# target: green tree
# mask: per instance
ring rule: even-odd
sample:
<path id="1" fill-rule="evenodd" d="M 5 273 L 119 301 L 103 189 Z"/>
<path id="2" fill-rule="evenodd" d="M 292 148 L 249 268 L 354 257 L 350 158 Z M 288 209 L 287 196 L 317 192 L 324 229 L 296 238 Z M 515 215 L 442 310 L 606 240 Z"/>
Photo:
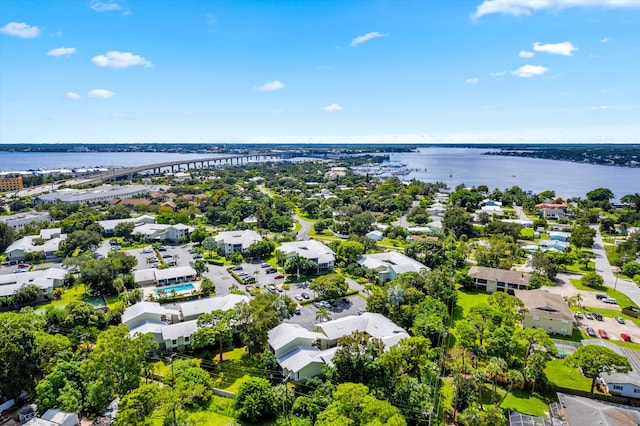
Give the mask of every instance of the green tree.
<path id="1" fill-rule="evenodd" d="M 14 398 L 18 396 L 25 390 L 29 391 L 33 389 L 35 379 L 38 375 L 40 363 L 40 352 L 36 342 L 36 334 L 39 327 L 38 320 L 34 314 L 5 313 L 0 315 L 0 360 L 0 395 L 9 398 Z"/>
<path id="2" fill-rule="evenodd" d="M 580 283 L 585 286 L 592 288 L 598 289 L 604 287 L 604 280 L 602 276 L 595 272 L 591 271 L 585 273 L 580 279 Z"/>
<path id="3" fill-rule="evenodd" d="M 192 335 L 192 345 L 196 348 L 204 348 L 218 344 L 219 348 L 220 363 L 223 359 L 223 350 L 225 345 L 230 345 L 232 337 L 233 328 L 232 324 L 238 313 L 234 310 L 215 310 L 210 313 L 206 313 L 199 316 L 197 322 L 199 329 Z"/>
<path id="4" fill-rule="evenodd" d="M 289 318 L 294 314 L 296 306 L 290 297 L 284 297 L 276 293 L 267 292 L 263 292 L 258 294 L 248 302 L 239 303 L 235 308 L 238 313 L 237 322 L 237 328 L 242 342 L 247 346 L 250 353 L 259 353 L 263 351 L 267 345 L 268 331 L 278 325 L 285 319 Z"/>
<path id="5" fill-rule="evenodd" d="M 611 349 L 597 345 L 585 345 L 578 348 L 575 352 L 565 359 L 564 363 L 571 367 L 579 368 L 584 375 L 592 378 L 590 391 L 593 395 L 596 381 L 600 374 L 626 373 L 631 371 L 632 367 L 626 357 L 619 355 Z"/>
<path id="6" fill-rule="evenodd" d="M 275 244 L 273 241 L 265 240 L 258 241 L 251 244 L 247 249 L 246 253 L 247 257 L 257 259 L 262 259 L 271 256 L 275 248 Z"/>
<path id="7" fill-rule="evenodd" d="M 349 288 L 348 284 L 343 276 L 336 273 L 321 276 L 317 278 L 310 284 L 309 289 L 316 292 L 321 299 L 336 299 L 345 295 Z"/>
<path id="8" fill-rule="evenodd" d="M 142 373 L 146 354 L 149 350 L 154 349 L 153 340 L 150 334 L 130 336 L 128 328 L 123 324 L 109 328 L 100 334 L 95 347 L 81 367 L 81 372 L 84 379 L 89 382 L 88 392 L 89 405 L 97 410 L 104 408 L 116 394 L 122 396 L 138 387 Z"/>
<path id="9" fill-rule="evenodd" d="M 197 227 L 189 236 L 191 241 L 200 245 L 201 245 L 208 235 L 208 233 L 205 229 L 201 227 Z"/>
<path id="10" fill-rule="evenodd" d="M 212 237 L 206 237 L 202 242 L 202 246 L 206 249 L 207 249 L 209 253 L 209 257 L 211 257 L 211 253 L 212 251 L 217 249 L 217 244 L 214 238 Z"/>
<path id="11" fill-rule="evenodd" d="M 236 395 L 234 406 L 238 413 L 240 419 L 253 423 L 257 423 L 271 419 L 275 417 L 277 412 L 277 408 L 271 385 L 266 379 L 257 377 L 252 377 L 241 384 Z"/>
<path id="12" fill-rule="evenodd" d="M 417 306 L 413 323 L 413 333 L 417 336 L 422 336 L 427 338 L 435 344 L 441 341 L 446 331 L 446 325 L 449 321 L 449 315 L 447 306 L 439 300 L 431 296 L 426 296 L 424 300 Z"/>
<path id="13" fill-rule="evenodd" d="M 404 254 L 415 259 L 426 266 L 432 269 L 444 264 L 446 260 L 446 254 L 442 242 L 439 240 L 430 240 L 422 239 L 411 243 L 406 249 Z"/>
<path id="14" fill-rule="evenodd" d="M 526 341 L 527 345 L 525 352 L 525 362 L 528 360 L 533 351 L 532 351 L 534 347 L 540 347 L 545 349 L 547 353 L 556 353 L 555 345 L 547 333 L 544 329 L 539 329 L 524 328 L 516 330 L 515 337 L 518 339 Z"/>
<path id="15" fill-rule="evenodd" d="M 343 261 L 349 263 L 353 263 L 357 262 L 358 258 L 364 253 L 364 246 L 360 243 L 356 241 L 350 240 L 340 242 L 336 251 L 336 255 Z"/>
<path id="16" fill-rule="evenodd" d="M 14 228 L 10 226 L 3 222 L 0 225 L 0 252 L 4 252 L 8 246 L 9 247 L 15 239 L 15 233 Z"/>
<path id="17" fill-rule="evenodd" d="M 579 248 L 591 248 L 593 244 L 594 238 L 596 233 L 594 229 L 593 229 L 587 225 L 580 225 L 571 229 L 571 235 L 568 240 Z"/>
<path id="18" fill-rule="evenodd" d="M 634 193 L 632 194 L 628 194 L 623 196 L 620 200 L 622 203 L 630 205 L 636 212 L 640 212 L 640 193 Z"/>
<path id="19" fill-rule="evenodd" d="M 608 201 L 614 197 L 614 195 L 610 189 L 604 188 L 598 188 L 591 191 L 586 194 L 588 200 L 593 202 L 597 202 Z"/>
<path id="20" fill-rule="evenodd" d="M 98 247 L 102 240 L 102 236 L 97 232 L 82 230 L 77 230 L 67 235 L 67 238 L 60 243 L 59 251 L 62 257 L 67 257 L 72 255 L 77 250 L 85 251 L 86 250 L 92 250 Z"/>
<path id="21" fill-rule="evenodd" d="M 179 400 L 182 406 L 193 407 L 204 407 L 209 403 L 213 395 L 213 380 L 209 372 L 197 366 L 191 366 L 183 368 L 176 372 L 175 387 L 174 386 L 175 397 Z"/>
<path id="22" fill-rule="evenodd" d="M 316 322 L 323 322 L 331 320 L 331 311 L 328 309 L 330 308 L 322 307 L 317 310 L 315 318 Z"/>
<path id="23" fill-rule="evenodd" d="M 119 222 L 114 228 L 114 235 L 117 237 L 128 239 L 130 238 L 135 228 L 135 222 Z"/>
<path id="24" fill-rule="evenodd" d="M 208 268 L 206 264 L 203 260 L 199 259 L 195 261 L 193 266 L 196 272 L 197 276 L 201 276 L 204 272 L 208 271 Z"/>
<path id="25" fill-rule="evenodd" d="M 374 338 L 364 332 L 356 331 L 351 334 L 344 336 L 339 340 L 337 349 L 332 360 L 333 366 L 327 369 L 327 375 L 334 383 L 343 383 L 348 382 L 361 383 L 378 387 L 383 377 L 383 372 L 381 366 L 376 362 L 384 351 L 384 344 L 380 339 Z"/>
<path id="26" fill-rule="evenodd" d="M 466 212 L 464 208 L 458 207 L 450 207 L 446 209 L 442 222 L 446 233 L 452 232 L 458 239 L 463 235 L 469 237 L 473 237 L 475 234 L 470 214 Z"/>
<path id="27" fill-rule="evenodd" d="M 318 416 L 316 426 L 351 425 L 356 426 L 373 425 L 404 426 L 406 422 L 400 411 L 387 401 L 379 400 L 369 392 L 368 387 L 362 384 L 354 383 L 344 383 L 339 385 L 333 394 L 333 402 L 322 412 Z"/>
<path id="28" fill-rule="evenodd" d="M 148 383 L 143 385 L 124 396 L 119 403 L 115 425 L 120 426 L 126 426 L 149 425 L 153 424 L 153 419 L 151 416 L 154 412 L 162 403 L 162 390 L 157 383 Z"/>
<path id="29" fill-rule="evenodd" d="M 22 286 L 15 291 L 13 299 L 15 304 L 19 306 L 27 305 L 35 302 L 40 296 L 42 292 L 38 286 L 34 284 L 28 284 Z"/>
<path id="30" fill-rule="evenodd" d="M 318 265 L 315 261 L 308 259 L 297 254 L 287 259 L 284 263 L 284 269 L 287 274 L 306 275 L 312 273 L 316 273 L 318 269 Z"/>

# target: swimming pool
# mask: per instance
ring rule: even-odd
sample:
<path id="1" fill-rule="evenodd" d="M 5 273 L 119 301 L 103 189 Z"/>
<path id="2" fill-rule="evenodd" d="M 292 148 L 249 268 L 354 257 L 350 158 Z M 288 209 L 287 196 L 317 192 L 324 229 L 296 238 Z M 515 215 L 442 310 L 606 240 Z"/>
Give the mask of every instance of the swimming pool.
<path id="1" fill-rule="evenodd" d="M 179 292 L 193 290 L 196 288 L 190 283 L 186 283 L 188 284 L 181 284 L 164 287 L 155 289 L 154 292 L 156 294 L 168 293 L 175 290 L 177 292 Z"/>

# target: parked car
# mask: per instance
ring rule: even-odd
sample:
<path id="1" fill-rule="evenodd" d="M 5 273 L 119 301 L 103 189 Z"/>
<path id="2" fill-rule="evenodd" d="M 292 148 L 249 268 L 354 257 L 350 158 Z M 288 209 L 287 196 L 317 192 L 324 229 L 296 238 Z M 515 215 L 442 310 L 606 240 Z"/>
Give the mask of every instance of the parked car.
<path id="1" fill-rule="evenodd" d="M 585 318 L 589 320 L 593 320 L 594 319 L 593 315 L 589 312 L 587 310 L 584 314 Z"/>
<path id="2" fill-rule="evenodd" d="M 256 288 L 254 286 L 248 285 L 244 287 L 249 293 L 249 294 L 253 295 L 256 291 Z"/>
<path id="3" fill-rule="evenodd" d="M 261 263 L 261 268 L 268 268 L 271 266 L 267 263 Z"/>
<path id="4" fill-rule="evenodd" d="M 625 333 L 621 333 L 620 336 L 622 339 L 623 340 L 627 342 L 631 342 L 631 336 L 629 334 Z"/>
<path id="5" fill-rule="evenodd" d="M 600 313 L 596 312 L 594 312 L 593 315 L 594 316 L 596 320 L 601 321 L 603 321 L 603 317 Z"/>
<path id="6" fill-rule="evenodd" d="M 274 276 L 274 279 L 282 279 L 286 277 L 282 274 L 278 274 Z"/>
<path id="7" fill-rule="evenodd" d="M 235 271 L 239 271 L 243 270 L 243 267 L 241 265 L 237 265 L 231 268 L 233 269 L 231 270 Z"/>
<path id="8" fill-rule="evenodd" d="M 276 287 L 272 285 L 268 285 L 267 288 L 270 292 L 274 292 L 276 291 Z"/>
<path id="9" fill-rule="evenodd" d="M 158 251 L 162 252 L 167 251 L 167 248 L 165 247 L 160 247 L 159 246 Z"/>
<path id="10" fill-rule="evenodd" d="M 309 294 L 303 292 L 301 295 L 304 299 L 310 299 L 310 298 Z"/>
<path id="11" fill-rule="evenodd" d="M 601 300 L 605 303 L 612 304 L 617 304 L 617 300 L 614 298 L 608 297 Z"/>
<path id="12" fill-rule="evenodd" d="M 586 330 L 587 335 L 591 336 L 592 337 L 596 337 L 596 334 L 594 329 L 590 327 L 587 327 Z"/>
<path id="13" fill-rule="evenodd" d="M 622 317 L 618 316 L 616 317 L 615 318 L 615 319 L 618 323 L 623 324 L 625 324 L 625 320 Z"/>
<path id="14" fill-rule="evenodd" d="M 266 273 L 268 274 L 277 272 L 277 269 L 273 267 L 270 267 L 266 269 L 265 272 Z"/>
<path id="15" fill-rule="evenodd" d="M 583 319 L 584 317 L 582 313 L 578 311 L 574 315 L 576 319 Z"/>
<path id="16" fill-rule="evenodd" d="M 601 300 L 609 297 L 608 296 L 608 295 L 600 293 L 595 295 L 598 300 Z"/>
<path id="17" fill-rule="evenodd" d="M 304 300 L 302 296 L 300 295 L 295 295 L 294 298 L 296 301 L 302 301 Z"/>
<path id="18" fill-rule="evenodd" d="M 296 315 L 300 315 L 301 313 L 301 309 L 300 305 L 297 305 L 295 309 L 295 313 Z"/>
<path id="19" fill-rule="evenodd" d="M 153 248 L 150 246 L 146 247 L 141 251 L 146 254 L 151 253 L 153 252 Z"/>
<path id="20" fill-rule="evenodd" d="M 608 336 L 608 335 L 605 330 L 601 329 L 598 330 L 598 334 L 601 338 L 606 339 L 610 338 Z"/>

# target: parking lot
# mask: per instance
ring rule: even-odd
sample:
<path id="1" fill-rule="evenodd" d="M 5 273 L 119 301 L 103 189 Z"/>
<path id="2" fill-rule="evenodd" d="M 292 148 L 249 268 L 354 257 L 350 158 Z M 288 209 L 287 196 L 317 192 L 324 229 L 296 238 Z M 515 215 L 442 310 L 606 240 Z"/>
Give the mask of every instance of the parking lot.
<path id="1" fill-rule="evenodd" d="M 585 318 L 578 320 L 581 329 L 586 332 L 586 328 L 590 327 L 594 329 L 597 335 L 598 330 L 601 329 L 607 333 L 610 340 L 624 340 L 620 337 L 621 333 L 625 333 L 631 336 L 631 341 L 638 343 L 640 342 L 640 329 L 631 320 L 626 320 L 624 324 L 620 324 L 613 318 L 603 317 L 601 322 L 594 318 L 591 320 Z"/>
<path id="2" fill-rule="evenodd" d="M 334 307 L 329 308 L 332 319 L 336 319 L 351 315 L 358 315 L 359 311 L 364 312 L 366 309 L 366 300 L 356 295 L 348 298 L 349 303 L 345 303 L 341 301 Z M 316 322 L 316 316 L 318 309 L 312 304 L 311 304 L 301 306 L 300 313 L 301 314 L 293 316 L 284 322 L 299 324 L 310 330 L 314 329 Z"/>

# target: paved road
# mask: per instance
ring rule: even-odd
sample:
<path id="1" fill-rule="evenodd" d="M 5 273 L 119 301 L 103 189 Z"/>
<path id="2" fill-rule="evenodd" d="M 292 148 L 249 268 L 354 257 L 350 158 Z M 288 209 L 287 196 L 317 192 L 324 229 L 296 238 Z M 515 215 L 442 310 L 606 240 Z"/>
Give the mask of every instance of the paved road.
<path id="1" fill-rule="evenodd" d="M 392 225 L 396 226 L 407 227 L 411 227 L 415 225 L 407 220 L 407 215 L 413 208 L 418 206 L 420 203 L 420 201 L 415 199 L 412 203 L 411 207 L 396 221 L 392 223 Z"/>
<path id="2" fill-rule="evenodd" d="M 517 205 L 514 202 L 513 207 L 517 215 L 519 220 L 530 220 L 523 211 L 522 207 Z"/>
<path id="3" fill-rule="evenodd" d="M 301 241 L 305 240 L 309 240 L 309 234 L 311 227 L 314 223 L 307 221 L 303 219 L 299 216 L 294 214 L 293 219 L 299 223 L 300 223 L 301 227 L 296 236 L 296 239 Z"/>
<path id="4" fill-rule="evenodd" d="M 616 289 L 629 297 L 640 307 L 640 289 L 632 282 L 621 279 L 617 279 L 613 273 L 611 266 L 607 259 L 603 241 L 597 225 L 590 226 L 596 231 L 596 235 L 594 239 L 594 243 L 592 249 L 595 256 L 595 264 L 596 272 L 603 277 L 605 286 Z"/>

